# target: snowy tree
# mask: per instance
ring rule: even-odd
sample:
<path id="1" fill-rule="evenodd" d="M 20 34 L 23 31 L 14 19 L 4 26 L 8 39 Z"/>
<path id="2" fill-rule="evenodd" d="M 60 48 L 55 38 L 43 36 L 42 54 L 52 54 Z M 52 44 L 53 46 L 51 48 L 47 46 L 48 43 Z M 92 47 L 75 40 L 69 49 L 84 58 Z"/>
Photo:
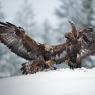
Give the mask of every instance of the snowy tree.
<path id="1" fill-rule="evenodd" d="M 2 10 L 2 5 L 0 1 L 0 21 L 4 21 L 5 17 L 5 16 Z"/>
<path id="2" fill-rule="evenodd" d="M 64 0 L 66 1 L 62 0 L 61 1 L 62 4 L 59 9 L 56 10 L 56 13 L 59 19 L 61 18 L 62 19 L 66 20 L 66 19 L 70 20 L 79 25 L 83 25 L 83 21 L 82 23 L 84 16 L 84 14 L 82 17 L 81 9 L 82 11 L 82 7 L 81 4 L 82 6 L 82 1 L 80 0 L 79 1 L 73 0 Z M 61 15 L 60 16 L 60 14 L 61 14 Z"/>
<path id="3" fill-rule="evenodd" d="M 61 3 L 59 7 L 59 9 L 58 7 L 55 11 L 55 13 L 58 18 L 59 23 L 58 21 L 58 27 L 55 27 L 57 28 L 53 31 L 56 31 L 57 35 L 57 37 L 56 35 L 57 41 L 58 43 L 62 43 L 64 40 L 64 36 L 65 32 L 67 32 L 66 28 L 65 21 L 70 20 L 74 20 L 72 19 L 76 20 L 74 18 L 74 14 L 71 12 L 73 12 L 74 0 L 60 0 L 60 4 Z"/>
<path id="4" fill-rule="evenodd" d="M 94 18 L 92 4 L 94 0 L 77 0 L 79 1 L 75 0 L 60 0 L 60 4 L 59 9 L 58 7 L 55 11 L 55 13 L 58 18 L 59 24 L 58 22 L 58 27 L 55 29 L 60 37 L 58 37 L 58 42 L 61 42 L 65 39 L 61 39 L 63 38 L 59 35 L 64 35 L 64 33 L 68 31 L 66 27 L 66 24 L 65 23 L 69 21 L 67 20 L 73 21 L 76 25 L 77 28 L 81 27 L 85 27 L 89 26 L 89 28 L 92 24 L 92 21 L 95 21 L 93 20 Z M 92 16 L 93 14 L 93 18 L 92 20 Z"/>
<path id="5" fill-rule="evenodd" d="M 27 31 L 30 36 L 34 36 L 34 31 L 33 33 L 34 29 L 34 25 L 35 25 L 34 19 L 34 15 L 33 10 L 31 6 L 33 6 L 27 1 L 29 0 L 24 0 L 23 4 L 22 5 L 21 10 L 20 10 L 17 12 L 16 21 L 15 20 L 16 24 L 17 24 L 21 26 Z"/>
<path id="6" fill-rule="evenodd" d="M 93 5 L 92 7 L 93 0 L 82 0 L 82 4 L 83 8 L 82 13 L 84 13 L 85 19 L 86 21 L 84 23 L 85 25 L 90 27 L 91 25 L 92 27 L 92 23 L 91 22 L 93 18 L 92 19 L 93 11 Z M 84 20 L 83 19 L 83 21 L 84 21 Z"/>
<path id="7" fill-rule="evenodd" d="M 61 21 L 56 29 L 54 29 L 56 42 L 58 44 L 65 42 L 65 37 L 64 36 L 67 31 L 69 30 L 65 28 L 67 27 L 66 26 L 65 23 L 62 22 L 61 24 Z"/>
<path id="8" fill-rule="evenodd" d="M 94 21 L 95 23 L 95 15 L 94 17 L 95 13 L 95 6 L 94 8 L 95 4 L 95 0 L 78 0 L 80 1 L 72 0 L 65 0 L 67 1 L 62 0 L 60 1 L 63 1 L 64 5 L 63 3 L 60 7 L 60 11 L 58 8 L 56 11 L 57 16 L 60 18 L 61 18 L 65 17 L 70 19 L 76 23 L 76 24 L 79 23 L 78 25 L 83 26 L 93 26 L 93 23 L 95 26 Z M 63 14 L 62 9 L 65 10 Z M 65 2 L 69 1 L 68 2 L 68 3 Z M 69 6 L 71 7 L 68 7 Z"/>
<path id="9" fill-rule="evenodd" d="M 95 26 L 95 0 L 92 0 L 92 6 L 93 12 L 91 16 L 92 16 L 91 20 L 91 24 L 94 28 Z M 90 0 L 89 1 L 90 3 Z"/>
<path id="10" fill-rule="evenodd" d="M 5 20 L 5 16 L 2 10 L 2 5 L 0 1 L 0 21 L 4 21 Z M 0 45 L 0 60 L 2 58 L 3 54 L 5 54 L 6 51 L 5 50 L 3 46 L 4 45 Z"/>
<path id="11" fill-rule="evenodd" d="M 52 29 L 50 24 L 48 20 L 46 19 L 43 24 L 43 31 L 42 38 L 44 43 L 49 43 L 50 45 L 51 41 L 51 35 L 53 37 L 51 33 L 52 33 Z"/>

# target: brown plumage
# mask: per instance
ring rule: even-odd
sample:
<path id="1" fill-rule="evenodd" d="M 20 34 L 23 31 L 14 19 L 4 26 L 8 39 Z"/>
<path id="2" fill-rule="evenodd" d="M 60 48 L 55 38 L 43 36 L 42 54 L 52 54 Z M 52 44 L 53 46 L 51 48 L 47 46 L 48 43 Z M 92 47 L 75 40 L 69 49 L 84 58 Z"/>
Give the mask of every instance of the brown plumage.
<path id="1" fill-rule="evenodd" d="M 22 65 L 21 71 L 22 69 L 23 73 L 27 74 L 29 71 L 29 73 L 31 72 L 32 73 L 45 69 L 52 67 L 53 68 L 52 64 L 59 64 L 64 61 L 65 61 L 66 55 L 66 44 L 56 45 L 57 46 L 52 46 L 45 44 L 41 44 L 36 42 L 31 38 L 27 35 L 24 29 L 20 27 L 18 27 L 8 22 L 5 23 L 1 22 L 0 23 L 0 41 L 6 45 L 9 49 L 17 55 L 29 61 L 27 62 Z M 29 67 L 31 67 L 31 69 L 27 70 L 29 68 L 26 68 L 29 64 Z M 26 65 L 28 62 L 28 64 L 26 67 Z"/>
<path id="2" fill-rule="evenodd" d="M 82 51 L 85 49 L 89 50 L 87 48 L 88 46 L 91 54 L 92 54 L 93 49 L 92 49 L 95 45 L 95 40 L 91 40 L 95 38 L 95 33 L 93 33 L 91 29 L 85 29 L 79 32 L 77 30 L 74 24 L 70 22 L 69 23 L 71 24 L 72 30 L 71 32 L 65 34 L 66 39 L 66 43 L 60 44 L 61 45 L 50 46 L 52 45 L 38 43 L 28 36 L 23 28 L 19 27 L 16 26 L 8 22 L 5 23 L 1 22 L 0 23 L 0 41 L 6 45 L 9 49 L 17 55 L 29 61 L 27 62 L 22 64 L 22 68 L 21 69 L 23 74 L 31 74 L 35 73 L 39 71 L 42 71 L 46 69 L 55 69 L 57 68 L 53 67 L 53 64 L 61 64 L 63 62 L 68 62 L 65 64 L 67 64 L 72 68 L 76 68 L 81 66 L 81 58 L 84 58 L 82 57 L 86 56 L 90 54 L 86 52 L 85 54 Z M 90 37 L 89 38 L 89 33 L 90 33 Z M 92 34 L 94 34 L 93 38 L 92 35 Z M 89 30 L 90 32 L 88 32 Z M 95 53 L 95 50 L 94 51 Z"/>

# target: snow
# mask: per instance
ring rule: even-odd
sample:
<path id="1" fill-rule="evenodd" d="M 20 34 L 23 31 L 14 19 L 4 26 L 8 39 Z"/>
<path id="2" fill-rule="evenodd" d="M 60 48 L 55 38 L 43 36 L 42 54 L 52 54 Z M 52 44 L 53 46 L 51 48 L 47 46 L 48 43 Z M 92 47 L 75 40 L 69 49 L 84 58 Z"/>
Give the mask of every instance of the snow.
<path id="1" fill-rule="evenodd" d="M 68 68 L 66 69 L 62 69 L 54 71 L 40 72 L 39 72 L 35 74 L 29 75 L 25 75 L 13 77 L 0 79 L 0 95 L 95 95 L 95 68 L 91 69 L 87 69 L 83 68 L 79 69 L 71 70 Z"/>

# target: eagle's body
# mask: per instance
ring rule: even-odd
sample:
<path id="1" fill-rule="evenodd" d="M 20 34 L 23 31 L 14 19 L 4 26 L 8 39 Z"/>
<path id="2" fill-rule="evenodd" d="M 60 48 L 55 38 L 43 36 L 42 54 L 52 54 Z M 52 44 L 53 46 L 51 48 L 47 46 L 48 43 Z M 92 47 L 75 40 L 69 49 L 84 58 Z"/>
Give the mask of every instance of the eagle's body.
<path id="1" fill-rule="evenodd" d="M 19 56 L 29 61 L 27 62 L 22 64 L 22 68 L 21 69 L 23 72 L 23 74 L 35 73 L 35 72 L 44 70 L 45 69 L 51 68 L 52 69 L 56 69 L 53 66 L 53 64 L 61 64 L 63 62 L 67 62 L 68 65 L 72 68 L 76 68 L 81 66 L 81 59 L 90 54 L 95 53 L 95 48 L 92 47 L 95 47 L 95 33 L 90 29 L 85 29 L 81 31 L 78 33 L 73 24 L 73 23 L 70 22 L 72 26 L 72 32 L 67 33 L 65 36 L 67 38 L 66 43 L 61 44 L 59 45 L 53 46 L 46 44 L 42 44 L 38 43 L 32 39 L 28 36 L 23 28 L 19 27 L 16 26 L 10 23 L 6 22 L 7 23 L 0 22 L 0 41 L 6 45 L 10 50 Z M 85 50 L 88 50 L 88 52 L 85 52 Z"/>

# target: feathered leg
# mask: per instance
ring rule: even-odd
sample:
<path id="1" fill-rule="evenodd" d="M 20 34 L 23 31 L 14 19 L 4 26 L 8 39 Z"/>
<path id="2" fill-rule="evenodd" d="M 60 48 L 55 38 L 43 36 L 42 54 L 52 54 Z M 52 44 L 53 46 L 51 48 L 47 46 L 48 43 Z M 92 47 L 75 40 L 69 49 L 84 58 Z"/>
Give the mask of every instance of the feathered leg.
<path id="1" fill-rule="evenodd" d="M 77 63 L 77 68 L 81 68 L 81 55 L 79 54 L 77 54 L 76 65 Z"/>
<path id="2" fill-rule="evenodd" d="M 80 54 L 76 54 L 78 55 L 74 58 L 76 60 L 71 61 L 73 60 L 69 60 L 68 62 L 68 66 L 69 65 L 71 69 L 77 68 L 81 68 L 81 61 Z"/>

